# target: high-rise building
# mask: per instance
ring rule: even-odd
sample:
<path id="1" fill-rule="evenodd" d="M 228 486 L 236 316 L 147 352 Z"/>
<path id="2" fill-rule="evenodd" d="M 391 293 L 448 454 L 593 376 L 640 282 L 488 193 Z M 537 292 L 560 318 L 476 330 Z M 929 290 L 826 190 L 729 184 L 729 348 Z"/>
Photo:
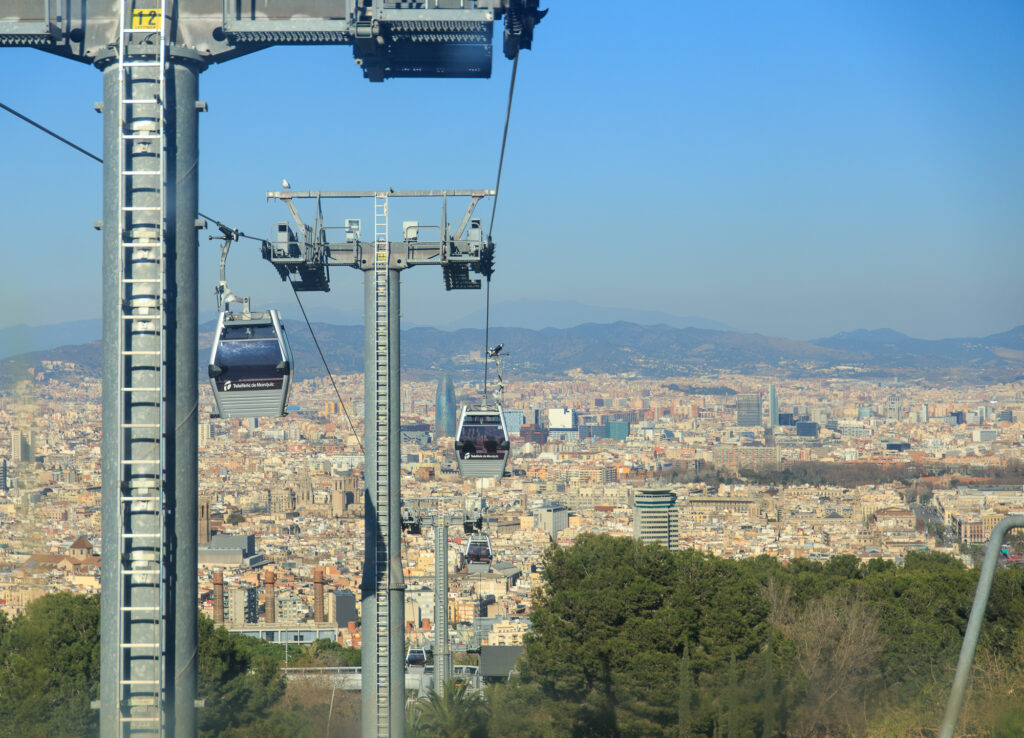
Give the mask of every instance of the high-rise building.
<path id="1" fill-rule="evenodd" d="M 798 421 L 796 424 L 796 433 L 798 437 L 817 437 L 819 433 L 819 424 L 811 421 Z"/>
<path id="2" fill-rule="evenodd" d="M 770 384 L 769 387 L 768 410 L 769 415 L 768 422 L 768 427 L 773 428 L 777 427 L 779 423 L 778 417 L 779 415 L 778 401 L 775 384 Z"/>
<path id="3" fill-rule="evenodd" d="M 343 628 L 350 622 L 357 622 L 357 616 L 355 596 L 353 592 L 343 589 L 338 589 L 328 593 L 326 600 L 327 612 L 327 620 L 336 625 Z"/>
<path id="4" fill-rule="evenodd" d="M 31 433 L 18 430 L 11 430 L 11 461 L 16 464 L 25 463 L 31 463 L 33 460 L 33 453 Z"/>
<path id="5" fill-rule="evenodd" d="M 893 393 L 888 397 L 887 406 L 887 419 L 891 421 L 898 422 L 902 421 L 902 398 L 897 394 Z"/>
<path id="6" fill-rule="evenodd" d="M 737 397 L 737 426 L 756 426 L 761 425 L 761 402 L 759 394 L 739 394 Z"/>
<path id="7" fill-rule="evenodd" d="M 548 503 L 534 511 L 535 526 L 539 529 L 547 533 L 552 540 L 555 540 L 559 532 L 568 527 L 568 508 L 564 505 L 560 503 Z"/>
<path id="8" fill-rule="evenodd" d="M 504 409 L 504 417 L 507 431 L 511 435 L 518 435 L 522 426 L 525 424 L 525 414 L 523 410 Z"/>
<path id="9" fill-rule="evenodd" d="M 228 623 L 235 624 L 256 623 L 258 619 L 258 588 L 249 586 L 230 587 L 224 594 L 224 618 Z"/>
<path id="10" fill-rule="evenodd" d="M 4 459 L 0 459 L 0 491 L 5 491 L 8 487 L 7 476 L 8 472 L 7 467 L 7 461 L 5 457 Z"/>
<path id="11" fill-rule="evenodd" d="M 198 435 L 197 440 L 199 447 L 205 447 L 213 436 L 213 426 L 212 421 L 202 421 L 198 423 Z"/>
<path id="12" fill-rule="evenodd" d="M 548 425 L 550 430 L 571 430 L 578 429 L 578 416 L 576 411 L 568 408 L 556 408 L 548 410 Z"/>
<path id="13" fill-rule="evenodd" d="M 198 545 L 206 545 L 210 543 L 211 535 L 210 512 L 210 500 L 201 498 L 198 503 Z"/>
<path id="14" fill-rule="evenodd" d="M 676 505 L 676 495 L 670 488 L 644 488 L 637 491 L 634 500 L 634 538 L 646 543 L 657 542 L 666 546 L 671 550 L 678 550 L 679 544 L 678 509 Z"/>
<path id="15" fill-rule="evenodd" d="M 456 413 L 457 403 L 453 381 L 449 374 L 444 373 L 438 382 L 435 400 L 435 440 L 444 437 L 454 437 L 456 430 Z"/>
<path id="16" fill-rule="evenodd" d="M 630 431 L 630 422 L 621 420 L 610 420 L 606 423 L 607 431 L 607 438 L 614 440 L 623 441 L 628 438 Z"/>

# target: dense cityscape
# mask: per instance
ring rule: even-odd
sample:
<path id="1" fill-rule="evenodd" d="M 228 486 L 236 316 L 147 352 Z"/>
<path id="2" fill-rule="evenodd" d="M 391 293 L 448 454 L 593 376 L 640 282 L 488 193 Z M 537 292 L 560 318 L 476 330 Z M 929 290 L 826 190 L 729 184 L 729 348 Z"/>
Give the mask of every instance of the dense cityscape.
<path id="1" fill-rule="evenodd" d="M 402 481 L 406 508 L 453 514 L 480 509 L 494 557 L 489 572 L 469 575 L 464 562 L 468 534 L 454 527 L 449 537 L 449 616 L 456 648 L 522 644 L 544 553 L 550 543 L 569 547 L 582 532 L 659 541 L 672 549 L 693 548 L 727 558 L 825 559 L 842 554 L 901 562 L 909 551 L 937 550 L 971 561 L 968 546 L 985 542 L 997 520 L 1024 510 L 1021 484 L 999 482 L 1001 475 L 1022 463 L 1024 396 L 1020 384 L 973 388 L 909 386 L 843 379 L 779 381 L 723 374 L 699 383 L 576 374 L 569 378 L 509 384 L 505 415 L 514 447 L 505 480 L 465 480 L 456 473 L 451 426 L 457 407 L 437 406 L 438 385 L 411 381 L 403 386 Z M 225 610 L 215 614 L 230 627 L 278 639 L 258 623 L 292 630 L 300 643 L 329 633 L 343 645 L 359 647 L 358 598 L 362 547 L 362 377 L 339 377 L 342 404 L 325 378 L 298 383 L 287 417 L 244 421 L 211 420 L 207 387 L 200 426 L 200 606 L 215 616 L 213 571 L 222 572 Z M 9 438 L 0 494 L 0 606 L 13 616 L 42 594 L 59 591 L 94 593 L 99 589 L 100 517 L 99 384 L 50 379 L 48 370 L 74 371 L 54 364 L 23 380 L 0 404 L 0 434 Z M 432 535 L 403 535 L 407 636 L 413 644 L 432 644 L 434 559 Z M 865 476 L 861 483 L 778 483 L 771 474 L 814 461 L 848 467 Z M 467 398 L 480 388 L 462 385 L 456 397 Z M 265 585 L 266 572 L 277 574 L 272 596 Z M 911 467 L 913 478 L 887 473 Z M 659 504 L 645 503 L 659 489 Z"/>
<path id="2" fill-rule="evenodd" d="M 1021 147 L 1024 5 L 1000 0 L 979 8 L 928 3 L 636 4 L 622 8 L 531 0 L 142 0 L 69 3 L 3 0 L 0 45 L 13 73 L 0 99 L 7 232 L 0 314 L 0 735 L 328 738 L 688 738 L 1016 738 L 1024 728 L 1024 347 Z"/>

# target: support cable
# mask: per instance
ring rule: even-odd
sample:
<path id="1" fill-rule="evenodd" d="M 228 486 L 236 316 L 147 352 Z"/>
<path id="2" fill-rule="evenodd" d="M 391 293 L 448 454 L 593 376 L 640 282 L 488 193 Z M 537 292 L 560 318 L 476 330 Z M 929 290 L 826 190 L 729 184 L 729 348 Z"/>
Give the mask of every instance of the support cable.
<path id="1" fill-rule="evenodd" d="M 340 392 L 316 336 L 297 291 L 293 281 L 289 279 L 289 285 L 291 286 L 314 343 L 320 356 L 342 408 L 349 425 L 351 431 L 356 438 L 361 453 L 364 453 L 363 445 L 355 429 L 346 405 L 340 394 Z"/>
<path id="2" fill-rule="evenodd" d="M 293 282 L 289 281 L 315 345 L 319 353 L 343 410 L 351 431 L 356 438 L 361 453 L 363 453 L 363 446 L 349 414 L 346 404 L 342 399 L 334 378 L 329 368 L 324 355 L 296 290 Z M 103 159 L 67 139 L 32 119 L 0 102 L 0 108 L 40 130 L 99 163 L 103 163 Z M 212 222 L 223 230 L 229 231 L 235 239 L 244 238 L 261 242 L 267 243 L 265 239 L 251 236 L 229 226 L 216 219 L 201 212 L 196 212 L 199 216 Z M 506 115 L 506 135 L 508 122 Z M 504 142 L 501 150 L 503 156 Z M 499 165 L 499 182 L 500 180 L 500 163 Z"/>
<path id="3" fill-rule="evenodd" d="M 61 136 L 55 132 L 4 104 L 0 102 L 0 107 L 15 116 L 74 149 L 100 163 L 104 160 L 101 158 Z"/>
<path id="4" fill-rule="evenodd" d="M 488 231 L 487 242 L 489 247 L 494 224 L 499 192 L 508 132 L 518 64 L 518 49 L 513 59 L 513 65 L 512 69 L 501 145 L 491 217 Z M 489 360 L 488 356 L 489 348 L 489 319 L 491 275 L 487 274 L 487 279 L 485 303 L 485 330 L 483 400 L 486 404 Z"/>
<path id="5" fill-rule="evenodd" d="M 104 163 L 102 158 L 67 139 L 61 136 L 52 130 L 32 119 L 27 116 L 0 102 L 0 108 L 67 145 L 72 148 L 99 163 Z M 227 228 L 235 233 L 238 238 L 246 238 L 263 242 L 264 239 L 253 237 L 231 228 L 216 219 L 201 212 L 196 213 L 204 219 L 211 221 L 219 227 Z"/>

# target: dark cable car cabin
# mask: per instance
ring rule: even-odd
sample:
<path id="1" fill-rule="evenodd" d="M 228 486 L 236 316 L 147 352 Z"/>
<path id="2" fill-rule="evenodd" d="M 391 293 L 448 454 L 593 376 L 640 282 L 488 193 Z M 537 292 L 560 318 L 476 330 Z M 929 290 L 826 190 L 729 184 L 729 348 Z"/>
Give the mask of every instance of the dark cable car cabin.
<path id="1" fill-rule="evenodd" d="M 490 570 L 493 557 L 490 541 L 488 536 L 481 534 L 473 534 L 468 540 L 465 556 L 467 571 L 471 573 L 482 573 Z"/>
<path id="2" fill-rule="evenodd" d="M 276 309 L 262 312 L 221 312 L 212 347 L 209 368 L 209 376 L 219 416 L 223 418 L 280 416 L 284 414 L 292 377 L 292 354 L 286 334 Z"/>
<path id="3" fill-rule="evenodd" d="M 509 439 L 501 405 L 479 405 L 463 407 L 456 434 L 455 446 L 459 473 L 466 478 L 501 478 L 504 474 L 510 450 Z"/>
<path id="4" fill-rule="evenodd" d="M 406 661 L 406 665 L 412 667 L 422 667 L 426 665 L 426 653 L 425 649 L 416 647 L 410 647 L 407 652 Z"/>

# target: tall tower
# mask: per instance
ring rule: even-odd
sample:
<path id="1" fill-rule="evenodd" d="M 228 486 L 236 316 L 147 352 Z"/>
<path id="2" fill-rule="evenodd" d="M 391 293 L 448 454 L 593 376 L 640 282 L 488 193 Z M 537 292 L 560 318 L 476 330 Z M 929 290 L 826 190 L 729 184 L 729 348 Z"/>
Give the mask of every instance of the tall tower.
<path id="1" fill-rule="evenodd" d="M 11 456 L 12 462 L 16 464 L 25 463 L 32 463 L 34 454 L 32 435 L 30 431 L 11 430 Z"/>
<path id="2" fill-rule="evenodd" d="M 210 515 L 210 503 L 209 499 L 200 499 L 198 505 L 198 545 L 206 545 L 210 543 L 211 536 Z"/>
<path id="3" fill-rule="evenodd" d="M 900 422 L 902 419 L 902 399 L 899 394 L 893 393 L 888 397 L 887 406 L 887 419 L 891 421 Z"/>
<path id="4" fill-rule="evenodd" d="M 761 424 L 761 402 L 759 394 L 740 394 L 736 396 L 737 398 L 737 426 L 757 426 Z"/>
<path id="5" fill-rule="evenodd" d="M 454 436 L 456 429 L 456 399 L 453 381 L 450 375 L 446 373 L 438 380 L 435 402 L 435 439 Z"/>
<path id="6" fill-rule="evenodd" d="M 768 424 L 768 428 L 774 428 L 778 426 L 778 416 L 779 414 L 778 401 L 775 384 L 770 384 L 769 387 L 768 412 L 769 413 Z"/>
<path id="7" fill-rule="evenodd" d="M 679 550 L 678 510 L 676 506 L 677 495 L 668 488 L 642 488 L 636 494 L 634 500 L 634 530 L 633 537 L 645 543 L 656 542 L 663 544 L 671 550 Z"/>

